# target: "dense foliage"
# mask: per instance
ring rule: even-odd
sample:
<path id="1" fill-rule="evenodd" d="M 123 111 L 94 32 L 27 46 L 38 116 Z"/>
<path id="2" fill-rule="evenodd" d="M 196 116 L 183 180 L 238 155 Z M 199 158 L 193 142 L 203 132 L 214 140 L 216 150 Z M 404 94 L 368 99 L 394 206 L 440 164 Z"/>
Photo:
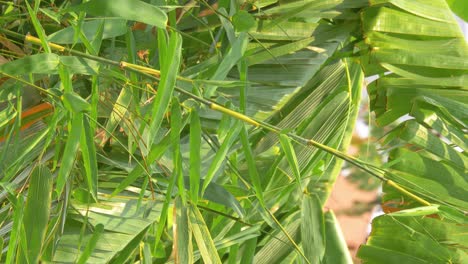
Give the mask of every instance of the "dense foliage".
<path id="1" fill-rule="evenodd" d="M 157 0 L 1 1 L 0 34 L 0 262 L 13 263 L 273 263 L 352 263 L 333 212 L 322 210 L 344 161 L 383 182 L 385 215 L 375 218 L 370 238 L 357 254 L 364 263 L 466 263 L 468 258 L 467 209 L 467 125 L 468 46 L 445 0 L 243 0 L 195 1 Z M 387 161 L 382 167 L 345 154 L 356 122 L 366 75 L 379 77 L 367 87 L 372 111 L 379 127 L 388 132 L 380 142 Z M 467 15 L 459 1 L 448 1 L 462 17 Z"/>

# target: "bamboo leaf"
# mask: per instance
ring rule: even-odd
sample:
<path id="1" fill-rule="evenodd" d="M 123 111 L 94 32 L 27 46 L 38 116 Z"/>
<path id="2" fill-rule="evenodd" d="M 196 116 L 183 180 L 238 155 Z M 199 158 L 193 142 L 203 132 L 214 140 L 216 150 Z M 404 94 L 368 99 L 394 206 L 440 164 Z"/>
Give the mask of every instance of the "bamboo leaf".
<path id="1" fill-rule="evenodd" d="M 175 258 L 175 263 L 178 264 L 189 263 L 193 263 L 193 255 L 192 236 L 192 232 L 189 228 L 189 220 L 187 207 L 183 203 L 179 196 L 175 201 L 175 208 L 174 206 L 175 214 L 175 218 L 176 224 L 174 225 L 175 241 L 174 249 L 176 253 Z"/>
<path id="2" fill-rule="evenodd" d="M 158 92 L 154 101 L 151 113 L 152 113 L 150 124 L 147 131 L 148 135 L 147 144 L 150 148 L 159 129 L 165 113 L 166 113 L 174 88 L 181 61 L 181 55 L 182 37 L 177 33 L 171 33 L 170 39 L 168 44 L 162 43 L 160 41 L 159 49 L 166 49 L 162 46 L 167 45 L 167 53 L 162 53 L 162 57 L 167 63 L 161 63 L 161 80 L 158 87 Z M 164 34 L 163 30 L 159 30 L 160 34 Z"/>
<path id="3" fill-rule="evenodd" d="M 202 257 L 205 263 L 209 264 L 214 263 L 222 263 L 218 254 L 212 238 L 207 226 L 198 208 L 192 205 L 189 205 L 189 224 L 193 232 L 193 234 Z"/>
<path id="4" fill-rule="evenodd" d="M 102 31 L 102 39 L 106 39 L 115 37 L 123 35 L 127 32 L 127 26 L 126 20 L 122 19 L 95 19 L 95 20 L 84 22 L 82 25 L 82 30 L 84 35 L 88 40 L 93 41 L 100 28 L 102 23 L 104 23 Z M 75 31 L 73 27 L 67 27 L 48 36 L 48 40 L 55 43 L 60 44 L 70 44 L 83 42 L 79 39 L 75 41 L 74 37 Z"/>
<path id="5" fill-rule="evenodd" d="M 296 179 L 296 183 L 301 187 L 301 174 L 299 166 L 294 149 L 288 136 L 284 134 L 280 134 L 279 138 L 283 150 L 285 154 L 290 167 L 291 167 L 294 175 Z"/>
<path id="6" fill-rule="evenodd" d="M 49 169 L 43 165 L 38 165 L 33 171 L 31 175 L 31 180 L 29 186 L 28 196 L 25 205 L 23 223 L 26 236 L 26 240 L 28 252 L 27 253 L 26 258 L 29 263 L 38 263 L 40 258 L 49 220 L 51 202 L 52 186 L 52 175 Z"/>
<path id="7" fill-rule="evenodd" d="M 0 65 L 0 71 L 10 75 L 20 75 L 32 73 L 36 73 L 49 74 L 57 72 L 60 61 L 60 57 L 55 54 L 46 54 L 37 54 L 29 56 Z"/>
<path id="8" fill-rule="evenodd" d="M 198 199 L 200 187 L 201 165 L 201 128 L 199 116 L 197 111 L 191 111 L 190 132 L 190 169 L 189 173 L 190 179 L 190 194 L 191 200 L 194 204 L 198 204 Z"/>
<path id="9" fill-rule="evenodd" d="M 302 204 L 301 217 L 301 227 L 302 247 L 304 251 L 304 255 L 309 259 L 310 263 L 321 263 L 325 253 L 326 240 L 325 225 L 325 221 L 320 200 L 314 193 L 310 195 L 306 194 L 303 198 Z"/>
<path id="10" fill-rule="evenodd" d="M 113 17 L 119 17 L 128 20 L 132 20 L 141 22 L 161 28 L 166 28 L 167 16 L 161 9 L 154 5 L 137 0 L 92 0 L 80 5 L 71 7 L 69 11 L 84 11 L 94 16 Z"/>
<path id="11" fill-rule="evenodd" d="M 57 195 L 60 196 L 71 172 L 73 167 L 74 162 L 79 145 L 81 134 L 81 128 L 83 124 L 83 113 L 76 113 L 73 117 L 70 128 L 69 135 L 67 139 L 60 167 L 57 178 L 56 189 Z"/>
<path id="12" fill-rule="evenodd" d="M 92 254 L 96 247 L 96 245 L 102 234 L 104 230 L 104 225 L 100 224 L 99 224 L 94 228 L 94 232 L 87 244 L 82 254 L 76 263 L 81 264 L 87 263 L 86 262 Z"/>
<path id="13" fill-rule="evenodd" d="M 237 119 L 234 124 L 234 128 L 229 131 L 224 140 L 222 144 L 216 154 L 206 174 L 201 192 L 203 194 L 204 194 L 208 185 L 212 180 L 217 172 L 221 169 L 222 164 L 225 159 L 228 152 L 233 143 L 237 140 L 237 136 L 242 128 L 241 124 Z"/>
<path id="14" fill-rule="evenodd" d="M 349 250 L 338 221 L 332 211 L 329 211 L 324 214 L 325 218 L 326 243 L 325 252 L 323 263 L 328 264 L 338 263 L 347 264 L 352 264 L 353 262 Z"/>
<path id="15" fill-rule="evenodd" d="M 83 127 L 81 133 L 80 143 L 81 151 L 83 158 L 84 168 L 85 166 L 86 181 L 91 194 L 97 202 L 98 180 L 98 167 L 96 155 L 96 150 L 94 140 L 94 133 L 90 125 L 88 117 L 84 115 L 83 120 Z"/>

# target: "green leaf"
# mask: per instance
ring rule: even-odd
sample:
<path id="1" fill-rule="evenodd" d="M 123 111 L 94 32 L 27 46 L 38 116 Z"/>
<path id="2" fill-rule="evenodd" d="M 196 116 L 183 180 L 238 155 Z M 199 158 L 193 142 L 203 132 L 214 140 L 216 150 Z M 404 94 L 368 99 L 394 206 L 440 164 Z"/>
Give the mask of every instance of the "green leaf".
<path id="1" fill-rule="evenodd" d="M 294 148 L 288 136 L 284 134 L 280 134 L 279 138 L 283 150 L 285 154 L 290 167 L 291 167 L 294 175 L 296 179 L 296 182 L 300 188 L 301 186 L 301 174 L 298 162 L 296 156 Z"/>
<path id="2" fill-rule="evenodd" d="M 210 264 L 212 263 L 219 264 L 221 263 L 221 261 L 208 228 L 200 212 L 196 206 L 189 205 L 189 225 L 191 228 L 198 247 L 200 251 L 202 257 L 205 263 Z"/>
<path id="3" fill-rule="evenodd" d="M 301 217 L 301 233 L 302 247 L 305 255 L 311 263 L 321 263 L 325 253 L 326 238 L 325 227 L 325 222 L 321 204 L 319 198 L 314 194 L 309 195 L 305 194 L 303 198 L 302 204 Z"/>
<path id="4" fill-rule="evenodd" d="M 236 65 L 243 56 L 248 44 L 248 36 L 245 32 L 241 32 L 232 45 L 227 53 L 219 64 L 219 65 L 215 72 L 210 79 L 212 81 L 220 80 L 224 80 L 228 74 L 231 69 Z M 217 86 L 208 85 L 204 93 L 205 97 L 209 97 L 213 96 L 216 90 Z"/>
<path id="5" fill-rule="evenodd" d="M 24 196 L 19 196 L 14 205 L 13 218 L 13 225 L 10 234 L 10 239 L 8 243 L 8 249 L 6 257 L 6 263 L 14 263 L 14 259 L 16 258 L 17 248 L 20 240 L 19 235 L 23 229 L 24 207 Z M 20 243 L 25 243 L 24 241 Z"/>
<path id="6" fill-rule="evenodd" d="M 325 250 L 325 254 L 323 260 L 323 264 L 332 264 L 336 263 L 345 264 L 352 264 L 353 262 L 346 242 L 341 229 L 340 225 L 332 211 L 329 211 L 324 214 L 325 218 L 326 245 Z"/>
<path id="7" fill-rule="evenodd" d="M 27 259 L 29 263 L 38 263 L 40 258 L 41 252 L 46 234 L 49 218 L 51 204 L 52 184 L 52 175 L 49 169 L 43 165 L 38 165 L 32 172 L 29 186 L 28 195 L 25 205 L 23 223 L 27 241 Z"/>
<path id="8" fill-rule="evenodd" d="M 21 75 L 25 74 L 34 73 L 49 74 L 57 72 L 60 61 L 60 57 L 55 54 L 44 54 L 37 54 L 29 56 L 19 59 L 0 65 L 0 71 L 7 74 L 12 75 Z"/>
<path id="9" fill-rule="evenodd" d="M 174 235 L 175 239 L 174 250 L 176 252 L 175 259 L 175 263 L 193 263 L 193 253 L 192 236 L 192 232 L 189 228 L 189 219 L 187 207 L 183 204 L 181 199 L 178 196 L 175 201 L 175 208 L 174 206 L 175 214 L 175 222 L 174 229 L 175 227 Z"/>
<path id="10" fill-rule="evenodd" d="M 190 132 L 190 169 L 189 173 L 190 181 L 190 194 L 191 200 L 194 204 L 198 204 L 198 199 L 200 187 L 201 167 L 201 128 L 199 116 L 197 111 L 191 111 Z"/>
<path id="11" fill-rule="evenodd" d="M 98 75 L 98 69 L 100 64 L 97 62 L 92 60 L 74 56 L 61 56 L 60 59 L 60 63 L 68 68 L 69 72 L 73 74 Z"/>
<path id="12" fill-rule="evenodd" d="M 203 198 L 215 203 L 223 205 L 234 210 L 241 218 L 244 217 L 245 213 L 244 209 L 242 208 L 240 204 L 232 194 L 221 185 L 211 182 L 207 187 L 205 193 L 203 194 Z M 190 179 L 187 177 L 185 177 L 185 185 L 188 190 L 189 188 L 188 183 Z M 202 178 L 197 185 L 204 185 L 204 180 Z"/>
<path id="13" fill-rule="evenodd" d="M 459 17 L 461 18 L 466 22 L 468 22 L 468 6 L 464 0 L 446 0 L 447 4 L 449 5 L 451 10 Z"/>
<path id="14" fill-rule="evenodd" d="M 246 11 L 244 10 L 240 10 L 236 12 L 232 18 L 232 23 L 237 31 L 239 32 L 243 32 L 247 31 L 256 26 L 256 22 L 254 17 Z"/>
<path id="15" fill-rule="evenodd" d="M 468 241 L 468 236 L 461 230 L 466 229 L 463 225 L 451 223 L 428 217 L 396 216 L 384 215 L 374 219 L 372 223 L 372 231 L 370 236 L 366 245 L 360 247 L 357 256 L 367 263 L 463 263 L 468 255 L 461 245 L 466 245 Z"/>
<path id="16" fill-rule="evenodd" d="M 90 111 L 91 107 L 89 103 L 81 97 L 81 96 L 74 92 L 65 92 L 63 95 L 63 100 L 64 104 L 69 111 L 73 113 L 79 113 L 86 112 Z"/>
<path id="17" fill-rule="evenodd" d="M 236 119 L 233 128 L 228 133 L 212 161 L 207 173 L 206 174 L 201 192 L 203 195 L 208 185 L 212 180 L 217 172 L 221 169 L 221 166 L 225 159 L 231 146 L 232 146 L 237 139 L 237 136 L 242 128 L 241 123 Z"/>
<path id="18" fill-rule="evenodd" d="M 127 21 L 123 19 L 95 19 L 95 20 L 84 22 L 81 27 L 84 35 L 88 40 L 93 41 L 100 28 L 102 23 L 104 23 L 104 26 L 102 34 L 102 39 L 106 39 L 115 37 L 123 35 L 127 32 Z M 48 36 L 48 40 L 55 43 L 60 44 L 74 44 L 75 42 L 74 35 L 76 30 L 72 27 L 67 27 Z M 79 38 L 75 43 L 80 43 L 82 42 Z"/>
<path id="19" fill-rule="evenodd" d="M 81 133 L 81 128 L 83 124 L 83 113 L 75 113 L 71 122 L 69 134 L 66 143 L 62 158 L 60 167 L 57 178 L 56 189 L 57 195 L 60 196 L 72 170 L 76 155 L 79 145 Z"/>
<path id="20" fill-rule="evenodd" d="M 172 32 L 168 43 L 159 42 L 159 49 L 166 45 L 168 46 L 163 48 L 168 50 L 159 57 L 168 63 L 161 63 L 161 79 L 159 83 L 158 90 L 153 105 L 151 113 L 152 113 L 150 123 L 147 132 L 147 144 L 150 148 L 159 129 L 165 113 L 166 113 L 174 88 L 181 61 L 181 57 L 182 37 L 177 33 Z M 159 34 L 165 34 L 164 30 L 158 30 Z"/>
<path id="21" fill-rule="evenodd" d="M 83 161 L 85 169 L 86 180 L 90 193 L 97 202 L 98 180 L 98 167 L 96 155 L 96 151 L 94 139 L 94 133 L 89 122 L 89 118 L 85 115 L 83 118 L 83 127 L 81 133 L 80 143 L 81 151 L 83 157 Z"/>
<path id="22" fill-rule="evenodd" d="M 161 28 L 165 28 L 167 23 L 167 17 L 166 13 L 156 6 L 137 0 L 92 0 L 80 5 L 71 7 L 69 11 L 83 11 L 95 16 L 110 17 L 118 17 L 141 22 Z"/>
<path id="23" fill-rule="evenodd" d="M 95 249 L 99 239 L 101 236 L 104 230 L 104 225 L 102 224 L 98 224 L 98 225 L 94 227 L 94 231 L 83 252 L 77 262 L 78 264 L 82 264 L 86 263 L 86 262 L 92 254 Z"/>

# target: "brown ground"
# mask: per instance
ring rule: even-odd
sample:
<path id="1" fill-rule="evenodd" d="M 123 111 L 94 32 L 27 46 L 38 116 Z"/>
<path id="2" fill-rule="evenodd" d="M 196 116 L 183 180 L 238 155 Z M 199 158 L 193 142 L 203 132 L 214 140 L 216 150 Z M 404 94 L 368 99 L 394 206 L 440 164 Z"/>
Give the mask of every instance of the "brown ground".
<path id="1" fill-rule="evenodd" d="M 331 195 L 325 207 L 334 211 L 339 222 L 352 257 L 355 263 L 359 263 L 355 257 L 360 244 L 365 243 L 367 237 L 368 227 L 372 214 L 372 210 L 354 216 L 351 212 L 356 212 L 356 202 L 366 203 L 370 203 L 377 198 L 377 190 L 371 191 L 365 191 L 361 190 L 354 184 L 349 181 L 344 177 L 340 176 L 338 178 Z"/>

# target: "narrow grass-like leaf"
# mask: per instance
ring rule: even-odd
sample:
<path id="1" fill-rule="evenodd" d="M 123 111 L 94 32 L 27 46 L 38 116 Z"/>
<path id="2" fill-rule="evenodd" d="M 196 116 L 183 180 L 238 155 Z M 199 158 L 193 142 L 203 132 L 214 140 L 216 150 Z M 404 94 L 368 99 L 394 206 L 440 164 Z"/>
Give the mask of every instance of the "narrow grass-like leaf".
<path id="1" fill-rule="evenodd" d="M 179 196 L 181 197 L 183 204 L 186 204 L 186 196 L 185 192 L 183 172 L 181 151 L 180 148 L 180 133 L 182 126 L 182 116 L 178 99 L 175 96 L 172 100 L 171 117 L 171 140 L 173 155 L 173 165 L 174 163 L 173 176 L 171 177 L 176 177 Z"/>
<path id="2" fill-rule="evenodd" d="M 190 131 L 190 169 L 189 173 L 190 181 L 190 194 L 191 200 L 194 204 L 198 204 L 198 200 L 200 185 L 201 163 L 201 154 L 200 150 L 201 144 L 201 129 L 200 120 L 198 114 L 195 110 L 191 112 Z"/>
<path id="3" fill-rule="evenodd" d="M 100 224 L 99 224 L 94 227 L 94 230 L 93 234 L 89 240 L 83 252 L 77 262 L 78 264 L 82 264 L 87 263 L 87 261 L 93 252 L 95 248 L 97 243 L 101 236 L 104 230 L 104 225 Z"/>
<path id="4" fill-rule="evenodd" d="M 175 223 L 172 227 L 175 229 L 174 234 L 174 244 L 173 249 L 175 252 L 175 264 L 193 263 L 193 253 L 192 236 L 192 232 L 189 227 L 188 216 L 188 212 L 187 208 L 183 203 L 179 196 L 175 201 Z"/>
<path id="5" fill-rule="evenodd" d="M 77 6 L 71 7 L 70 10 L 77 11 L 84 11 L 95 16 L 112 17 L 120 17 L 129 20 L 133 20 L 141 22 L 161 28 L 166 28 L 167 18 L 166 13 L 156 6 L 137 0 L 93 0 Z"/>
<path id="6" fill-rule="evenodd" d="M 193 234 L 202 257 L 205 263 L 210 264 L 214 263 L 215 264 L 220 264 L 221 262 L 220 258 L 218 254 L 212 238 L 208 228 L 200 212 L 196 206 L 189 205 L 189 224 L 193 232 Z"/>
<path id="7" fill-rule="evenodd" d="M 26 233 L 28 253 L 26 257 L 29 263 L 38 263 L 40 258 L 48 223 L 51 203 L 52 185 L 52 175 L 49 169 L 43 165 L 38 165 L 32 172 L 29 186 L 28 195 L 26 202 L 23 221 L 24 229 Z"/>
<path id="8" fill-rule="evenodd" d="M 319 198 L 314 194 L 305 194 L 303 198 L 302 204 L 301 217 L 301 229 L 302 245 L 305 255 L 311 263 L 319 263 L 321 262 L 325 252 L 326 238 L 324 217 L 321 204 Z"/>
<path id="9" fill-rule="evenodd" d="M 219 149 L 216 153 L 205 177 L 201 193 L 204 193 L 208 185 L 214 177 L 221 167 L 222 164 L 225 159 L 228 152 L 233 143 L 237 140 L 237 136 L 239 133 L 242 127 L 241 123 L 237 120 L 236 120 L 232 129 L 228 133 Z"/>
<path id="10" fill-rule="evenodd" d="M 253 186 L 255 190 L 255 194 L 258 199 L 260 203 L 264 208 L 265 204 L 265 203 L 263 195 L 263 189 L 262 189 L 260 177 L 258 172 L 253 154 L 248 137 L 247 128 L 246 130 L 245 124 L 243 124 L 242 129 L 240 133 L 240 137 L 246 161 L 247 161 L 248 170 Z"/>
<path id="11" fill-rule="evenodd" d="M 232 45 L 231 48 L 221 62 L 213 76 L 209 80 L 224 80 L 229 72 L 238 62 L 242 57 L 247 47 L 248 41 L 248 37 L 247 33 L 243 32 L 239 34 L 236 40 Z M 204 94 L 208 98 L 214 95 L 217 87 L 215 86 L 208 86 Z"/>
<path id="12" fill-rule="evenodd" d="M 181 61 L 181 53 L 182 37 L 177 33 L 171 33 L 166 53 L 160 53 L 164 57 L 166 61 L 161 67 L 161 79 L 158 88 L 158 92 L 154 101 L 152 111 L 150 124 L 148 130 L 148 137 L 147 144 L 150 148 L 159 129 L 165 113 L 166 113 L 174 88 Z"/>
<path id="13" fill-rule="evenodd" d="M 83 113 L 75 113 L 72 120 L 68 136 L 63 155 L 61 164 L 57 178 L 56 189 L 57 194 L 59 197 L 62 192 L 67 180 L 69 175 L 72 170 L 74 162 L 79 145 L 81 133 L 83 122 Z"/>
<path id="14" fill-rule="evenodd" d="M 83 124 L 80 141 L 81 151 L 83 158 L 84 168 L 85 166 L 86 181 L 88 185 L 89 190 L 95 200 L 97 201 L 98 177 L 98 168 L 96 156 L 96 150 L 94 140 L 94 132 L 91 127 L 87 116 L 83 116 Z"/>
<path id="15" fill-rule="evenodd" d="M 20 195 L 16 201 L 15 208 L 13 212 L 13 225 L 10 234 L 10 238 L 8 244 L 8 249 L 5 261 L 7 263 L 15 263 L 14 259 L 16 258 L 17 249 L 18 245 L 18 241 L 19 235 L 23 227 L 22 222 L 23 224 L 24 210 L 24 196 Z"/>
<path id="16" fill-rule="evenodd" d="M 286 157 L 289 164 L 293 172 L 297 182 L 298 186 L 301 186 L 301 174 L 298 162 L 296 156 L 294 148 L 288 136 L 284 134 L 280 134 L 279 137 L 281 145 Z"/>
<path id="17" fill-rule="evenodd" d="M 147 232 L 148 228 L 146 228 L 142 231 L 131 240 L 119 253 L 115 258 L 110 261 L 110 263 L 126 263 L 129 258 L 131 258 L 131 257 L 134 252 L 139 246 L 142 240 Z"/>
<path id="18" fill-rule="evenodd" d="M 41 41 L 41 44 L 46 53 L 51 53 L 51 50 L 48 44 L 44 30 L 37 16 L 38 6 L 39 8 L 39 5 L 37 1 L 34 10 L 30 6 L 29 2 L 25 2 L 29 15 L 30 18 L 37 35 Z"/>
<path id="19" fill-rule="evenodd" d="M 161 237 L 166 226 L 166 223 L 169 211 L 169 207 L 172 200 L 172 193 L 178 179 L 177 178 L 177 173 L 174 171 L 171 176 L 169 180 L 169 184 L 166 190 L 165 200 L 163 204 L 163 208 L 162 208 L 157 227 L 156 231 L 154 247 L 154 252 L 157 248 L 160 241 Z"/>

